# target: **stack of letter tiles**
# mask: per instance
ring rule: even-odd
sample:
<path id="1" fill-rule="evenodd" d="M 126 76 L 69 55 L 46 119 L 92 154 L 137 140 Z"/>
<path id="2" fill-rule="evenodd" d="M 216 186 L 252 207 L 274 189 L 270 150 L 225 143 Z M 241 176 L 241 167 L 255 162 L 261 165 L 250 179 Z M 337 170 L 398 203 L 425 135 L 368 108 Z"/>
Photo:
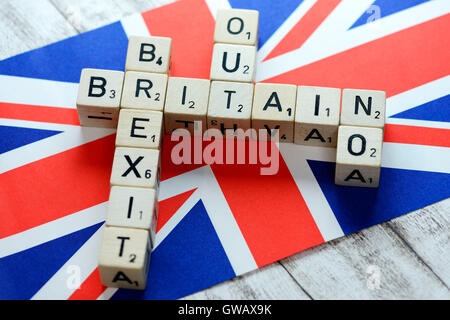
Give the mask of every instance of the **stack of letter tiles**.
<path id="1" fill-rule="evenodd" d="M 117 127 L 116 146 L 110 182 L 111 188 L 106 223 L 100 252 L 99 267 L 102 282 L 105 286 L 137 289 L 145 289 L 149 267 L 151 252 L 154 245 L 155 231 L 158 214 L 158 203 L 157 199 L 160 173 L 160 151 L 163 135 L 163 113 L 168 75 L 171 63 L 171 39 L 159 37 L 146 38 L 138 37 L 130 37 L 125 72 L 115 71 L 84 69 L 81 76 L 77 104 L 81 124 L 87 126 Z"/>
<path id="2" fill-rule="evenodd" d="M 386 94 L 381 91 L 328 88 L 284 84 L 254 83 L 258 34 L 259 12 L 252 10 L 226 9 L 217 12 L 210 80 L 175 77 L 168 77 L 171 65 L 171 39 L 162 37 L 130 37 L 125 72 L 93 69 L 84 69 L 81 75 L 77 104 L 81 126 L 117 127 L 116 146 L 111 177 L 111 188 L 108 211 L 99 260 L 99 268 L 102 281 L 105 286 L 138 289 L 145 289 L 158 214 L 158 191 L 160 171 L 160 152 L 164 132 L 170 134 L 177 129 L 184 129 L 192 134 L 215 128 L 223 134 L 253 128 L 259 138 L 312 146 L 337 148 L 335 183 L 340 185 L 370 187 L 377 187 L 379 182 L 385 115 Z"/>

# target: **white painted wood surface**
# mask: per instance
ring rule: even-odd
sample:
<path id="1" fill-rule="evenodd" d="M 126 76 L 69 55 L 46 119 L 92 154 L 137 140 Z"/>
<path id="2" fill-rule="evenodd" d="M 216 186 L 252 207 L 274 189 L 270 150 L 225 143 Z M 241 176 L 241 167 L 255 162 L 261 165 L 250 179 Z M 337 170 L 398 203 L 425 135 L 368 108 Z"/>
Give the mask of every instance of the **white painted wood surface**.
<path id="1" fill-rule="evenodd" d="M 363 299 L 450 299 L 450 222 L 450 198 L 436 204 L 390 221 L 305 251 L 245 275 L 191 295 L 186 299 Z M 143 11 L 162 4 L 171 2 L 171 0 L 80 0 L 76 1 L 62 0 L 2 0 L 0 4 L 0 60 L 7 57 L 63 39 L 67 37 L 117 20 L 132 13 Z M 379 287 L 375 277 L 378 272 L 380 278 Z"/>

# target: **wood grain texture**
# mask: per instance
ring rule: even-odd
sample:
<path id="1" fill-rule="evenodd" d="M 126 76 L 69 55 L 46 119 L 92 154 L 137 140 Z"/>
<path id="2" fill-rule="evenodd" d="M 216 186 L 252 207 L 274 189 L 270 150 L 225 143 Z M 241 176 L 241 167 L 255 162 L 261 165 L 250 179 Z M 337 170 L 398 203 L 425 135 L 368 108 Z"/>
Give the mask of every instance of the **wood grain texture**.
<path id="1" fill-rule="evenodd" d="M 444 283 L 449 289 L 450 283 L 450 199 L 445 200 L 412 213 L 402 216 L 387 223 L 405 242 Z"/>
<path id="2" fill-rule="evenodd" d="M 79 32 L 83 32 L 89 30 L 111 23 L 131 14 L 148 10 L 152 8 L 173 2 L 175 0 L 134 0 L 130 1 L 118 0 L 78 0 L 74 1 L 60 0 L 49 0 L 60 12 Z"/>
<path id="3" fill-rule="evenodd" d="M 282 263 L 293 276 L 314 299 L 449 299 L 450 295 L 447 288 L 442 282 L 402 240 L 393 230 L 383 225 L 378 225 L 354 234 L 332 241 L 327 244 L 306 251 L 283 260 Z M 369 283 L 375 276 L 373 270 L 379 272 L 380 285 L 377 289 Z"/>
<path id="4" fill-rule="evenodd" d="M 2 59 L 61 40 L 78 33 L 48 0 L 2 0 L 0 4 L 0 59 Z"/>
<path id="5" fill-rule="evenodd" d="M 189 299 L 303 299 L 400 298 L 428 298 L 449 299 L 450 270 L 449 266 L 450 238 L 449 226 L 450 198 L 438 203 L 391 221 L 311 249 L 247 274 L 212 287 L 187 297 Z M 2 0 L 0 4 L 0 60 L 4 58 L 60 40 L 72 35 L 109 23 L 133 13 L 150 9 L 154 6 L 171 2 L 170 0 L 132 0 L 128 1 L 114 0 L 81 0 L 77 1 L 55 0 Z M 370 290 L 366 284 L 371 275 L 367 272 L 371 265 L 380 269 L 380 289 Z"/>
<path id="6" fill-rule="evenodd" d="M 188 300 L 211 299 L 229 299 L 234 300 L 241 299 L 245 300 L 266 299 L 283 299 L 290 300 L 294 299 L 303 300 L 309 300 L 310 298 L 280 263 L 276 262 L 260 269 L 248 273 L 217 285 L 210 288 L 183 298 Z"/>

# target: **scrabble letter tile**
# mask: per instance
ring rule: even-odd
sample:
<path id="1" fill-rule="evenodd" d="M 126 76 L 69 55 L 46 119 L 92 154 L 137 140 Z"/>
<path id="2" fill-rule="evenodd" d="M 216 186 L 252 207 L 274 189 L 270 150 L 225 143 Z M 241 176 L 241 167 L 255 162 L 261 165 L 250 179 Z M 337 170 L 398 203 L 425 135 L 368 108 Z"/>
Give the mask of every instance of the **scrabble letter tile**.
<path id="1" fill-rule="evenodd" d="M 251 127 L 251 117 L 253 94 L 253 84 L 249 83 L 244 83 L 220 81 L 213 81 L 211 86 L 208 110 L 208 128 L 215 128 L 221 130 L 223 135 L 226 129 L 235 129 L 239 128 L 245 131 Z"/>
<path id="2" fill-rule="evenodd" d="M 104 228 L 99 260 L 99 270 L 102 284 L 109 287 L 113 287 L 144 290 L 146 286 L 150 260 L 151 250 L 148 231 L 140 229 L 109 227 Z"/>
<path id="3" fill-rule="evenodd" d="M 125 75 L 121 104 L 121 108 L 142 109 L 148 109 L 152 110 L 163 111 L 165 99 L 167 82 L 168 76 L 165 74 L 161 74 L 141 72 L 128 71 Z"/>
<path id="4" fill-rule="evenodd" d="M 385 120 L 386 97 L 386 93 L 382 91 L 348 89 L 344 89 L 342 99 L 341 125 L 373 127 L 384 128 Z"/>
<path id="5" fill-rule="evenodd" d="M 376 128 L 361 127 L 339 126 L 338 137 L 336 164 L 335 183 L 339 185 L 376 188 L 379 184 L 379 180 L 381 165 L 383 130 Z"/>
<path id="6" fill-rule="evenodd" d="M 81 75 L 77 99 L 77 108 L 80 122 L 82 126 L 91 126 L 115 128 L 117 125 L 124 73 L 119 71 L 115 71 L 95 69 L 83 69 Z"/>
<path id="7" fill-rule="evenodd" d="M 151 243 L 151 248 L 153 248 L 156 226 L 158 215 L 158 204 L 155 190 L 148 188 L 123 187 L 119 186 L 112 186 L 110 193 L 106 222 L 106 226 L 125 227 L 130 228 L 145 229 L 149 231 Z"/>
<path id="8" fill-rule="evenodd" d="M 160 148 L 162 137 L 163 113 L 159 111 L 136 110 L 126 109 L 122 109 L 120 112 L 116 137 L 116 146 L 131 147 L 136 147 L 158 149 Z"/>
<path id="9" fill-rule="evenodd" d="M 128 51 L 126 61 L 126 71 L 138 71 L 158 73 L 169 73 L 171 60 L 171 38 L 161 37 L 145 37 L 131 36 L 129 39 Z"/>
<path id="10" fill-rule="evenodd" d="M 258 36 L 259 16 L 259 12 L 255 10 L 229 9 L 221 9 L 217 11 L 215 32 L 214 37 L 215 42 L 234 44 L 240 44 L 257 46 Z"/>
<path id="11" fill-rule="evenodd" d="M 111 185 L 144 187 L 157 189 L 159 181 L 159 177 L 160 151 L 152 149 L 118 147 L 115 151 L 111 176 Z"/>
<path id="12" fill-rule="evenodd" d="M 297 93 L 297 100 L 295 120 L 295 143 L 298 144 L 314 146 L 336 147 L 337 143 L 337 136 L 339 121 L 341 90 L 339 89 L 318 87 L 300 86 Z"/>
<path id="13" fill-rule="evenodd" d="M 164 111 L 165 125 L 166 134 L 171 134 L 175 129 L 182 128 L 187 129 L 192 135 L 194 132 L 194 121 L 201 121 L 202 127 L 202 132 L 206 127 L 206 119 L 208 103 L 210 83 L 210 80 L 188 78 L 170 77 L 168 83 L 166 103 Z"/>
<path id="14" fill-rule="evenodd" d="M 223 44 L 219 43 L 214 45 L 212 61 L 210 79 L 214 80 L 237 81 L 242 82 L 252 82 L 254 79 L 255 68 L 256 50 L 254 46 Z"/>
<path id="15" fill-rule="evenodd" d="M 297 89 L 295 85 L 279 84 L 257 83 L 255 87 L 252 115 L 252 126 L 259 134 L 259 130 L 267 130 L 267 136 L 272 138 L 278 131 L 280 142 L 293 142 L 295 109 L 296 105 L 296 91 Z"/>

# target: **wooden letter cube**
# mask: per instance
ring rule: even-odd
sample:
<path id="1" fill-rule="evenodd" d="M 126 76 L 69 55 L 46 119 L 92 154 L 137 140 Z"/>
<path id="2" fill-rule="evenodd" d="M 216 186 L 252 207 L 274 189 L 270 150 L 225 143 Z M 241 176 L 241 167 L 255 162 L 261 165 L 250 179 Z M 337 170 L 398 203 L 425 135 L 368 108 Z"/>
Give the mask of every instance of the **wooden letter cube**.
<path id="1" fill-rule="evenodd" d="M 217 11 L 215 32 L 214 35 L 214 41 L 217 42 L 233 44 L 240 44 L 257 46 L 258 38 L 259 12 L 255 10 L 229 9 L 221 9 Z"/>
<path id="2" fill-rule="evenodd" d="M 339 120 L 341 93 L 340 89 L 318 87 L 300 86 L 297 92 L 297 100 L 295 120 L 295 143 L 304 145 L 330 147 L 336 147 L 337 143 L 337 135 L 339 124 Z"/>
<path id="3" fill-rule="evenodd" d="M 77 108 L 80 122 L 82 126 L 91 126 L 115 128 L 117 125 L 124 73 L 119 71 L 115 71 L 95 69 L 82 69 L 78 91 L 77 104 Z"/>
<path id="4" fill-rule="evenodd" d="M 148 230 L 150 235 L 151 247 L 154 248 L 156 227 L 158 215 L 158 205 L 156 193 L 154 189 L 129 187 L 113 186 L 110 192 L 106 222 L 107 226 L 125 227 L 129 228 L 144 229 Z"/>
<path id="5" fill-rule="evenodd" d="M 165 100 L 168 75 L 162 74 L 128 71 L 125 75 L 121 104 L 121 108 L 142 109 L 148 109 L 152 110 L 163 111 Z"/>
<path id="6" fill-rule="evenodd" d="M 111 176 L 111 185 L 143 187 L 158 189 L 160 170 L 160 151 L 152 149 L 118 147 L 115 151 Z"/>
<path id="7" fill-rule="evenodd" d="M 102 284 L 109 287 L 144 290 L 146 286 L 150 260 L 151 250 L 148 230 L 126 228 L 108 227 L 104 228 L 99 260 L 99 270 Z"/>
<path id="8" fill-rule="evenodd" d="M 180 128 L 187 129 L 192 135 L 194 132 L 194 121 L 200 121 L 202 126 L 201 128 L 195 128 L 201 132 L 206 128 L 206 119 L 208 103 L 210 83 L 210 80 L 188 78 L 170 77 L 168 83 L 166 103 L 164 111 L 165 125 L 166 134 L 170 134 L 176 129 Z"/>
<path id="9" fill-rule="evenodd" d="M 252 115 L 252 127 L 260 134 L 259 130 L 266 130 L 268 138 L 273 137 L 278 131 L 280 142 L 293 142 L 294 128 L 294 122 L 296 103 L 296 93 L 297 89 L 295 85 L 279 84 L 257 83 L 255 86 Z M 261 140 L 264 136 L 259 135 Z"/>
<path id="10" fill-rule="evenodd" d="M 214 45 L 210 77 L 213 80 L 237 81 L 242 82 L 253 82 L 255 71 L 256 51 L 256 47 L 252 46 L 239 45 L 223 44 L 219 43 Z"/>
<path id="11" fill-rule="evenodd" d="M 253 96 L 253 84 L 249 83 L 244 83 L 220 81 L 213 81 L 211 86 L 208 110 L 208 128 L 215 128 L 221 130 L 223 135 L 226 129 L 234 129 L 240 128 L 245 131 L 251 127 L 251 116 Z"/>
<path id="12" fill-rule="evenodd" d="M 121 109 L 117 128 L 116 141 L 116 146 L 149 148 L 159 149 L 161 145 L 162 135 L 163 113 L 159 111 L 136 110 L 126 109 Z"/>
<path id="13" fill-rule="evenodd" d="M 169 73 L 171 61 L 171 38 L 161 37 L 145 37 L 131 36 L 129 39 L 128 51 L 126 61 L 126 71 L 139 71 L 157 73 Z"/>
<path id="14" fill-rule="evenodd" d="M 379 184 L 379 179 L 381 166 L 383 131 L 378 128 L 339 126 L 338 137 L 335 179 L 335 183 L 339 185 L 376 188 Z"/>
<path id="15" fill-rule="evenodd" d="M 385 120 L 386 98 L 386 93 L 382 91 L 348 89 L 344 89 L 342 98 L 341 125 L 373 127 L 384 128 Z"/>

